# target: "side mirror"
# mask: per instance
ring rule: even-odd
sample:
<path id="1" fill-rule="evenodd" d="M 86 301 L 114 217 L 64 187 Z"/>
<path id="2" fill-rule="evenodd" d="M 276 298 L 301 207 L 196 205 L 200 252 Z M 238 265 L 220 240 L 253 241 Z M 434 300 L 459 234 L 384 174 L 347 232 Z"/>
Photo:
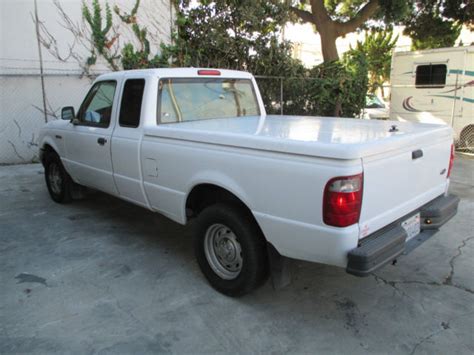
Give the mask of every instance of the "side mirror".
<path id="1" fill-rule="evenodd" d="M 75 114 L 74 109 L 72 106 L 67 106 L 69 107 L 63 107 L 61 111 L 61 119 L 63 120 L 67 120 L 71 121 L 75 118 Z"/>

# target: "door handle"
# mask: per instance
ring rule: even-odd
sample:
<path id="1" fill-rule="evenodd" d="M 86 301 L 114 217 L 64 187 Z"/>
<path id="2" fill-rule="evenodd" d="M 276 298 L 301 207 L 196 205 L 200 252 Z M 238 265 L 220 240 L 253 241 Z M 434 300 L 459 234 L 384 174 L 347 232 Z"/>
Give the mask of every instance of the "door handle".
<path id="1" fill-rule="evenodd" d="M 423 157 L 423 152 L 420 148 L 419 150 L 416 150 L 412 152 L 412 158 L 413 160 Z"/>
<path id="2" fill-rule="evenodd" d="M 97 143 L 100 145 L 105 145 L 105 144 L 107 141 L 107 139 L 102 137 L 101 137 L 97 139 Z"/>

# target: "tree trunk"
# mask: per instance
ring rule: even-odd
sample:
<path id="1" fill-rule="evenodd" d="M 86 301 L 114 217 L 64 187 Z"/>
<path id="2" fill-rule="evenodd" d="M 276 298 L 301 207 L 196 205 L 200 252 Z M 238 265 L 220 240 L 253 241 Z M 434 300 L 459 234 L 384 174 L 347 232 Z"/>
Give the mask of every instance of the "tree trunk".
<path id="1" fill-rule="evenodd" d="M 291 7 L 292 11 L 305 22 L 313 23 L 320 35 L 322 52 L 324 62 L 328 62 L 339 59 L 336 43 L 337 38 L 344 35 L 355 31 L 363 25 L 368 19 L 372 18 L 379 8 L 379 0 L 370 0 L 349 20 L 345 22 L 339 22 L 334 20 L 330 17 L 326 8 L 324 0 L 310 0 L 311 12 L 297 7 Z M 334 111 L 334 116 L 340 116 L 342 113 L 341 99 L 337 96 Z"/>
<path id="2" fill-rule="evenodd" d="M 320 25 L 316 25 L 317 28 L 320 35 L 323 58 L 325 63 L 339 59 L 336 43 L 337 37 L 338 37 L 335 31 L 335 28 L 333 23 L 326 21 Z M 340 117 L 342 113 L 342 103 L 339 95 L 336 99 L 333 114 L 336 117 Z"/>
<path id="3" fill-rule="evenodd" d="M 324 62 L 327 62 L 339 59 L 336 43 L 337 36 L 331 28 L 323 28 L 326 26 L 322 26 L 318 26 L 322 29 L 320 31 L 318 27 L 318 29 L 321 40 L 322 53 Z M 331 25 L 327 27 L 332 27 Z"/>

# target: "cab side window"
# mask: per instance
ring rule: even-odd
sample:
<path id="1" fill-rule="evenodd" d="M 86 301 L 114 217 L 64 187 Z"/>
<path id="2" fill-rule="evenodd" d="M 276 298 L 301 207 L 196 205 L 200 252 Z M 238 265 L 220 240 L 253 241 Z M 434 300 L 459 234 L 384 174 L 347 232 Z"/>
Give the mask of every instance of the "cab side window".
<path id="1" fill-rule="evenodd" d="M 110 122 L 116 86 L 116 81 L 103 81 L 97 83 L 91 88 L 79 110 L 77 119 L 84 125 L 103 127 L 105 128 L 109 126 Z"/>
<path id="2" fill-rule="evenodd" d="M 145 79 L 128 79 L 125 83 L 121 101 L 119 121 L 119 125 L 124 127 L 128 127 L 135 128 L 139 126 L 141 111 L 145 83 Z"/>

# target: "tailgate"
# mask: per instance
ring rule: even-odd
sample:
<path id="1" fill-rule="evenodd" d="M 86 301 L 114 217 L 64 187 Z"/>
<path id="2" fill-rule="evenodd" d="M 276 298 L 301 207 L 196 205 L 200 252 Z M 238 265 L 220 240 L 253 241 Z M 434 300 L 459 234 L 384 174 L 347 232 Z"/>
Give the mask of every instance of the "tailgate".
<path id="1" fill-rule="evenodd" d="M 402 149 L 395 150 L 362 159 L 364 172 L 363 200 L 360 221 L 360 239 L 374 232 L 396 220 L 406 215 L 445 192 L 448 186 L 447 174 L 451 151 L 452 137 L 433 137 L 433 141 L 429 143 L 417 143 L 408 144 Z"/>

